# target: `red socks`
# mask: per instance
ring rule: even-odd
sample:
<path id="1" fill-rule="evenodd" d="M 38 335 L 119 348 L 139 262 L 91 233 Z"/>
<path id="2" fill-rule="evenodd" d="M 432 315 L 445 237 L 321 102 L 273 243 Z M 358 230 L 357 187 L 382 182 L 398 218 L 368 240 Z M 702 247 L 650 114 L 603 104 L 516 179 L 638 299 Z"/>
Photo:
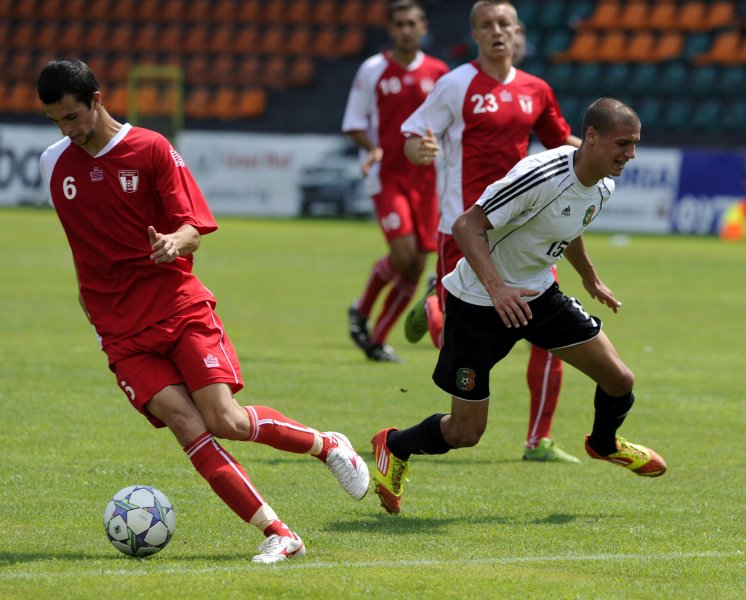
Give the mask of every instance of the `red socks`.
<path id="1" fill-rule="evenodd" d="M 408 281 L 398 274 L 392 282 L 392 286 L 386 298 L 382 309 L 370 336 L 372 343 L 383 343 L 386 339 L 391 329 L 401 315 L 407 307 L 416 290 L 417 283 Z"/>
<path id="2" fill-rule="evenodd" d="M 527 379 L 530 392 L 530 417 L 526 444 L 527 448 L 534 448 L 540 438 L 549 438 L 553 417 L 559 397 L 562 378 L 562 361 L 547 351 L 536 346 L 532 345 L 527 372 Z"/>
<path id="3" fill-rule="evenodd" d="M 253 405 L 243 407 L 246 411 L 251 422 L 251 435 L 247 441 L 260 443 L 284 451 L 301 454 L 309 452 L 316 455 L 322 448 L 320 443 L 320 436 L 319 432 L 300 423 L 267 406 Z"/>
<path id="4" fill-rule="evenodd" d="M 391 264 L 389 256 L 386 256 L 379 259 L 374 265 L 370 275 L 367 281 L 362 295 L 358 301 L 357 308 L 363 315 L 369 316 L 373 308 L 375 302 L 382 290 L 394 277 L 396 273 Z"/>
<path id="5" fill-rule="evenodd" d="M 220 446 L 209 432 L 205 432 L 190 444 L 184 447 L 184 451 L 190 459 L 195 468 L 222 500 L 241 518 L 245 521 L 251 523 L 254 516 L 265 503 L 263 499 L 240 464 L 227 452 Z"/>

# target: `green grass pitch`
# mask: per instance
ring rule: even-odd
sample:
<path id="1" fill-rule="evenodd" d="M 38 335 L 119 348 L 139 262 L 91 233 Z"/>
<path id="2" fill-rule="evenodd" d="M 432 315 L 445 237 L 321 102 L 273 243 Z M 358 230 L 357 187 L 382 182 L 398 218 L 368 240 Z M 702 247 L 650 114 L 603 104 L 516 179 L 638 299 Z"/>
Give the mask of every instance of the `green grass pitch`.
<path id="1" fill-rule="evenodd" d="M 588 297 L 568 263 L 560 263 L 560 285 L 604 321 L 605 329 L 636 376 L 636 403 L 620 434 L 659 450 L 670 468 L 663 478 L 648 480 L 584 456 L 582 441 L 592 422 L 593 384 L 568 366 L 552 435 L 567 450 L 583 459 L 581 465 L 526 464 L 520 461 L 529 403 L 524 375 L 529 351 L 523 344 L 493 370 L 490 425 L 480 445 L 439 457 L 416 457 L 400 516 L 385 515 L 373 493 L 357 504 L 349 500 L 325 468 L 309 457 L 286 454 L 254 444 L 225 442 L 278 513 L 304 538 L 309 552 L 305 559 L 274 567 L 252 565 L 249 560 L 262 537 L 236 517 L 209 491 L 167 430 L 156 431 L 127 405 L 78 306 L 72 264 L 63 233 L 51 210 L 2 209 L 0 248 L 0 394 L 2 461 L 0 481 L 0 598 L 621 598 L 741 598 L 746 588 L 746 411 L 744 405 L 746 326 L 746 245 L 707 238 L 588 235 L 586 243 L 601 277 L 624 303 L 618 316 Z M 239 355 L 247 388 L 238 395 L 241 403 L 268 404 L 316 428 L 345 432 L 372 467 L 369 438 L 380 427 L 410 425 L 433 413 L 448 411 L 448 399 L 429 379 L 437 354 L 429 344 L 407 345 L 400 323 L 389 340 L 407 363 L 402 365 L 368 363 L 346 336 L 346 310 L 385 244 L 372 222 L 223 220 L 219 231 L 204 238 L 194 269 L 218 299 L 218 309 Z M 124 486 L 139 483 L 157 486 L 174 502 L 177 518 L 176 534 L 166 550 L 146 560 L 124 557 L 108 543 L 101 518 L 110 496 Z"/>

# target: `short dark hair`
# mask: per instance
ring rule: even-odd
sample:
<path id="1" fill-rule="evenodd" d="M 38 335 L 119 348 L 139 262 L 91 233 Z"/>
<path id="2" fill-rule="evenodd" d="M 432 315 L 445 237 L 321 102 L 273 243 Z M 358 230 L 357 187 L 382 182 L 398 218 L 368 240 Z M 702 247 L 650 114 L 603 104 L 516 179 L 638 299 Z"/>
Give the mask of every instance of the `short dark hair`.
<path id="1" fill-rule="evenodd" d="M 585 112 L 582 123 L 582 134 L 584 137 L 589 127 L 592 127 L 602 134 L 607 133 L 619 124 L 639 125 L 640 121 L 639 117 L 633 109 L 618 99 L 607 97 L 603 97 L 594 101 Z"/>
<path id="2" fill-rule="evenodd" d="M 85 103 L 90 108 L 94 92 L 99 91 L 100 87 L 95 75 L 85 63 L 77 59 L 71 58 L 63 58 L 48 62 L 41 71 L 37 81 L 37 92 L 42 104 L 53 104 L 60 101 L 65 94 L 71 94 L 80 102 Z"/>
<path id="3" fill-rule="evenodd" d="M 425 11 L 422 5 L 416 0 L 395 0 L 388 5 L 388 19 L 389 23 L 392 23 L 396 12 L 407 10 L 416 9 L 420 12 L 421 18 L 425 19 Z"/>

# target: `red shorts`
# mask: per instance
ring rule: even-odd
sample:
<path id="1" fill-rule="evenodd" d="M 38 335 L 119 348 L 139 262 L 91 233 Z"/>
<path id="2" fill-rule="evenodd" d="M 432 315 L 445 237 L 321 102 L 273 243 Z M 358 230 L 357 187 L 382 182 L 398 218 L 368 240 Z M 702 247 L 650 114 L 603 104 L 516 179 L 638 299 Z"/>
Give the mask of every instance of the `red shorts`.
<path id="1" fill-rule="evenodd" d="M 382 191 L 373 197 L 378 222 L 387 240 L 415 234 L 418 249 L 432 253 L 436 248 L 435 241 L 439 216 L 438 203 L 434 180 L 417 183 L 406 177 L 389 176 L 382 179 Z"/>
<path id="2" fill-rule="evenodd" d="M 118 384 L 127 396 L 132 406 L 144 415 L 155 427 L 165 427 L 164 423 L 149 413 L 146 406 L 155 394 L 170 385 L 183 384 L 192 392 L 214 383 L 227 383 L 235 394 L 243 387 L 239 364 L 235 351 L 210 303 L 202 302 L 188 307 L 177 314 L 152 325 L 133 336 L 110 345 L 104 349 L 109 359 L 109 367 L 115 374 Z"/>

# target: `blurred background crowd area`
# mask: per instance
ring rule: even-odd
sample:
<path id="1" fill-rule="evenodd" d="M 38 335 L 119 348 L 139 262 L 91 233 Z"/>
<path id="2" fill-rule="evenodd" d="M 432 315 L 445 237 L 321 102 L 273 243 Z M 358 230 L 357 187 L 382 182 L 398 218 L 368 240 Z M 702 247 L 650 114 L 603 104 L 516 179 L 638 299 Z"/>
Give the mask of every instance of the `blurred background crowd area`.
<path id="1" fill-rule="evenodd" d="M 133 106 L 142 115 L 170 114 L 182 110 L 186 128 L 295 133 L 338 133 L 349 88 L 357 68 L 366 57 L 388 47 L 386 0 L 0 0 L 0 119 L 7 122 L 43 122 L 34 86 L 38 70 L 51 58 L 71 55 L 85 60 L 98 74 L 108 109 L 122 120 L 132 115 Z M 577 133 L 585 106 L 601 95 L 613 95 L 631 104 L 641 115 L 645 144 L 715 146 L 744 146 L 746 138 L 746 1 L 730 0 L 514 0 L 528 37 L 527 57 L 520 67 L 547 80 L 554 88 L 565 116 Z M 423 0 L 431 28 L 423 49 L 454 67 L 473 58 L 477 52 L 469 34 L 470 0 Z M 174 79 L 162 86 L 157 77 L 145 78 L 135 87 L 127 85 L 134 66 L 173 67 Z"/>

